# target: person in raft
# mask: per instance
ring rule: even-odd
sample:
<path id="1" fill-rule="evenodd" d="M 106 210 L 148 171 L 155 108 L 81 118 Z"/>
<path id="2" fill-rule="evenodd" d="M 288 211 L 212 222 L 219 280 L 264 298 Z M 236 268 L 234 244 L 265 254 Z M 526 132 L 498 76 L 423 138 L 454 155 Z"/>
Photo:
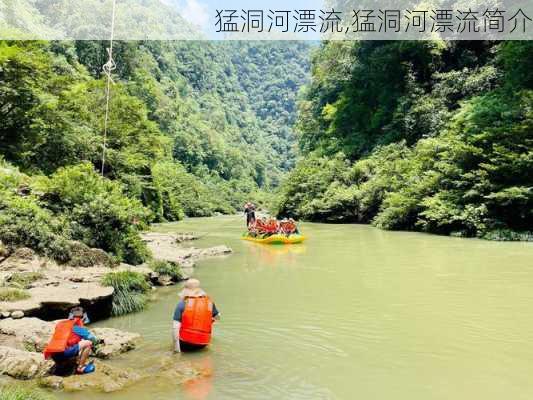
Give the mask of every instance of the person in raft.
<path id="1" fill-rule="evenodd" d="M 179 353 L 183 350 L 193 350 L 203 348 L 209 344 L 211 337 L 213 321 L 220 319 L 220 315 L 215 305 L 200 286 L 200 281 L 196 279 L 188 279 L 185 283 L 184 288 L 179 294 L 180 299 L 175 310 L 173 318 L 173 329 L 174 351 Z"/>
<path id="2" fill-rule="evenodd" d="M 254 204 L 250 202 L 247 202 L 244 207 L 244 212 L 246 216 L 246 224 L 248 228 L 255 223 L 256 218 L 255 213 L 256 208 Z"/>
<path id="3" fill-rule="evenodd" d="M 88 318 L 82 307 L 74 307 L 69 314 L 68 319 L 57 322 L 52 338 L 44 350 L 44 355 L 46 359 L 52 359 L 55 363 L 55 371 L 56 375 L 69 375 L 75 372 L 79 374 L 89 373 L 94 371 L 94 365 L 91 363 L 87 363 L 88 358 L 94 345 L 98 343 L 96 337 L 83 325 L 89 322 Z"/>

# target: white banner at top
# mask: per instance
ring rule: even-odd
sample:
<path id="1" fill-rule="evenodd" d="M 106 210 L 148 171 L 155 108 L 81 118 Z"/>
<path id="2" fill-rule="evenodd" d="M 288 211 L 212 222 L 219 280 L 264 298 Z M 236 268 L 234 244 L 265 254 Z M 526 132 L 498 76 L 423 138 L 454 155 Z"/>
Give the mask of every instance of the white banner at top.
<path id="1" fill-rule="evenodd" d="M 533 0 L 478 0 L 464 1 L 422 0 L 418 1 L 354 0 L 275 0 L 271 1 L 239 0 L 116 0 L 114 36 L 117 40 L 378 40 L 533 40 Z M 0 39 L 23 40 L 108 40 L 111 34 L 113 0 L 0 0 Z"/>

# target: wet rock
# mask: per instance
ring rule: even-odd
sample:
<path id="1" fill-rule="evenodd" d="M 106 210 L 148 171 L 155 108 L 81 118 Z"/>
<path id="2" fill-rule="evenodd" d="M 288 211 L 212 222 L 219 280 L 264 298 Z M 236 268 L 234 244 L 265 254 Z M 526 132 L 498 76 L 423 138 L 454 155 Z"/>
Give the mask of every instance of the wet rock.
<path id="1" fill-rule="evenodd" d="M 219 245 L 221 246 L 217 246 L 205 249 L 201 249 L 200 252 L 195 256 L 200 258 L 205 257 L 211 257 L 218 256 L 227 255 L 232 253 L 232 249 L 227 246 L 223 245 Z"/>
<path id="2" fill-rule="evenodd" d="M 199 239 L 200 237 L 199 235 L 192 233 L 177 233 L 176 236 L 176 241 L 177 243 L 181 243 L 185 241 L 191 241 Z"/>
<path id="3" fill-rule="evenodd" d="M 166 357 L 161 357 L 159 361 L 148 373 L 152 376 L 163 378 L 170 381 L 178 383 L 183 383 L 190 380 L 195 379 L 202 375 L 202 371 L 201 371 L 189 362 L 185 362 L 174 356 L 168 356 Z"/>
<path id="4" fill-rule="evenodd" d="M 24 317 L 24 312 L 19 310 L 15 311 L 13 311 L 10 316 L 14 319 L 20 319 Z"/>
<path id="5" fill-rule="evenodd" d="M 50 376 L 39 380 L 39 386 L 69 392 L 83 391 L 88 390 L 106 392 L 106 393 L 118 391 L 137 382 L 142 379 L 141 375 L 129 369 L 119 369 L 96 360 L 94 361 L 96 369 L 94 373 L 83 375 L 74 375 L 66 377 Z"/>
<path id="6" fill-rule="evenodd" d="M 96 328 L 92 330 L 96 337 L 104 341 L 103 345 L 97 347 L 95 356 L 99 358 L 106 359 L 134 349 L 138 343 L 141 337 L 141 335 L 110 328 Z"/>
<path id="7" fill-rule="evenodd" d="M 53 367 L 53 362 L 45 360 L 42 354 L 20 350 L 5 346 L 0 346 L 0 374 L 7 375 L 19 379 L 31 379 L 45 376 L 50 373 L 50 372 Z"/>
<path id="8" fill-rule="evenodd" d="M 162 286 L 170 286 L 174 284 L 175 283 L 172 277 L 168 275 L 159 275 L 157 279 L 157 285 Z"/>
<path id="9" fill-rule="evenodd" d="M 218 246 L 210 248 L 202 249 L 192 247 L 191 248 L 177 246 L 177 236 L 174 234 L 149 232 L 142 235 L 143 239 L 152 253 L 155 259 L 176 263 L 183 268 L 192 268 L 194 265 L 194 261 L 204 258 L 229 254 L 233 251 L 228 246 Z M 190 271 L 186 271 L 184 275 L 189 275 Z"/>
<path id="10" fill-rule="evenodd" d="M 95 360 L 96 372 L 86 375 L 76 375 L 65 377 L 50 376 L 39 380 L 40 386 L 57 390 L 62 390 L 66 392 L 73 392 L 91 390 L 91 391 L 112 392 L 118 391 L 142 381 L 158 379 L 164 379 L 178 385 L 199 377 L 202 373 L 189 363 L 179 361 L 174 357 L 164 357 L 154 364 L 150 362 L 151 366 L 140 371 L 136 371 L 126 368 L 118 368 Z"/>

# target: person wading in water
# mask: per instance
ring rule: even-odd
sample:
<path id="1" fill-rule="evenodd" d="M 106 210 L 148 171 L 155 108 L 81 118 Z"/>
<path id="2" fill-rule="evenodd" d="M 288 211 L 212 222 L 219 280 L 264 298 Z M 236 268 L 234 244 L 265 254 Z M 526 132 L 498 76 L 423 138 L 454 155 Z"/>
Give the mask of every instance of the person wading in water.
<path id="1" fill-rule="evenodd" d="M 256 209 L 254 204 L 250 202 L 247 202 L 244 208 L 244 212 L 246 216 L 246 223 L 248 229 L 256 220 L 255 211 Z"/>
<path id="2" fill-rule="evenodd" d="M 220 319 L 220 315 L 215 305 L 200 286 L 199 280 L 195 279 L 190 279 L 185 282 L 184 288 L 179 294 L 180 299 L 174 313 L 173 320 L 173 329 L 174 351 L 179 353 L 183 350 L 192 350 L 202 348 L 209 344 L 211 339 L 212 327 L 213 322 Z"/>

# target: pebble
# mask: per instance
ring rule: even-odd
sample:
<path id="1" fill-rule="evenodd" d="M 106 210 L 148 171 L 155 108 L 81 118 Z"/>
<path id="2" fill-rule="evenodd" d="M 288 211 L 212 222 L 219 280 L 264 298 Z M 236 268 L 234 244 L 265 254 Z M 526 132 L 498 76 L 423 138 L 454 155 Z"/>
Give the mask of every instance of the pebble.
<path id="1" fill-rule="evenodd" d="M 20 319 L 24 317 L 24 312 L 22 311 L 15 311 L 11 313 L 11 317 L 14 319 Z"/>

